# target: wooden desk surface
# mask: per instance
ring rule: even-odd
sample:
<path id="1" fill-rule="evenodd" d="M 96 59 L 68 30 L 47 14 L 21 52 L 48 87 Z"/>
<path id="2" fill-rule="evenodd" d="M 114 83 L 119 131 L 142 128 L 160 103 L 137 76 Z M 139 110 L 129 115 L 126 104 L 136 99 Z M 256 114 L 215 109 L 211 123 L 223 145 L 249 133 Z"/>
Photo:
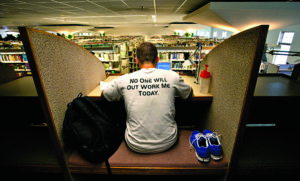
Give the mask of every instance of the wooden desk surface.
<path id="1" fill-rule="evenodd" d="M 9 97 L 7 96 L 14 97 L 33 97 L 38 96 L 34 82 L 32 76 L 26 76 L 21 78 L 5 83 L 0 85 L 0 96 Z"/>
<path id="2" fill-rule="evenodd" d="M 213 97 L 211 93 L 205 94 L 200 93 L 200 85 L 194 83 L 195 79 L 194 76 L 181 76 L 187 84 L 188 83 L 193 89 L 193 95 L 192 100 L 205 100 L 210 101 L 214 98 Z M 88 96 L 95 100 L 99 99 L 101 94 L 100 87 L 100 85 L 97 86 L 97 87 L 88 94 Z M 110 82 L 119 77 L 120 76 L 116 76 L 112 75 L 114 76 L 110 76 L 103 82 Z"/>
<path id="3" fill-rule="evenodd" d="M 268 75 L 258 76 L 258 77 L 254 94 L 255 97 L 299 97 L 300 95 L 300 84 L 289 78 L 288 76 L 278 74 L 276 75 Z"/>

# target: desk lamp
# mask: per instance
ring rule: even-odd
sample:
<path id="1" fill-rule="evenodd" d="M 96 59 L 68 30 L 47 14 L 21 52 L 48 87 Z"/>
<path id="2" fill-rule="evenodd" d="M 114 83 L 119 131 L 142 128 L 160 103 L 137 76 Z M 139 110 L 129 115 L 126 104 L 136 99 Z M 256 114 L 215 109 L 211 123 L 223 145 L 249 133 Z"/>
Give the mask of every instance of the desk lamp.
<path id="1" fill-rule="evenodd" d="M 197 43 L 197 48 L 192 55 L 189 56 L 189 59 L 188 59 L 193 66 L 196 64 L 195 79 L 194 83 L 197 84 L 199 84 L 199 80 L 200 64 L 200 59 L 199 57 L 201 56 L 198 56 L 199 60 L 198 66 L 192 59 L 194 57 L 196 57 L 194 56 L 198 53 L 201 55 L 202 46 L 200 42 Z"/>

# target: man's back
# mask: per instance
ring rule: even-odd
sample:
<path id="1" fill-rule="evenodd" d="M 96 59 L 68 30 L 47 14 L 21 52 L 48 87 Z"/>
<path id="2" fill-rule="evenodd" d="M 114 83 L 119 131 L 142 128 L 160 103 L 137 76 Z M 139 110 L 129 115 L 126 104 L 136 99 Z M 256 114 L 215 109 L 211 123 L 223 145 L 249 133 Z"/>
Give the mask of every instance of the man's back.
<path id="1" fill-rule="evenodd" d="M 123 97 L 127 113 L 127 126 L 125 134 L 125 139 L 128 146 L 134 151 L 142 153 L 155 153 L 164 151 L 170 148 L 177 141 L 177 126 L 174 119 L 175 115 L 175 107 L 174 105 L 175 95 L 178 95 L 185 100 L 190 95 L 191 87 L 183 81 L 178 74 L 172 71 L 161 70 L 153 68 L 148 68 L 146 69 L 142 69 L 136 72 L 122 76 L 113 83 L 109 88 L 104 90 L 104 96 L 110 101 L 119 100 Z"/>

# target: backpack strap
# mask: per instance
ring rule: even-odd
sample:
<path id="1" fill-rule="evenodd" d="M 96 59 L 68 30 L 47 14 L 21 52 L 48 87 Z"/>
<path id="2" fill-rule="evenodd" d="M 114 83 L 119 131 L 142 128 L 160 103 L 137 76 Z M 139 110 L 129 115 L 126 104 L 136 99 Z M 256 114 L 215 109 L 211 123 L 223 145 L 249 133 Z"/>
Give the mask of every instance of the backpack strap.
<path id="1" fill-rule="evenodd" d="M 106 158 L 105 163 L 107 169 L 108 175 L 112 175 L 112 174 L 109 162 L 108 163 L 108 158 L 107 160 Z"/>

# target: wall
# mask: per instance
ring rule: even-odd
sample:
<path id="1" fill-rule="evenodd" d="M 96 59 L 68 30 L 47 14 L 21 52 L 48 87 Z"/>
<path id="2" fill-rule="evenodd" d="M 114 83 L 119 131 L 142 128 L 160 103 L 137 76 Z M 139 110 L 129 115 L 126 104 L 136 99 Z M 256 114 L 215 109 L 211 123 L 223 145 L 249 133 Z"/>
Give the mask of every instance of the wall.
<path id="1" fill-rule="evenodd" d="M 300 24 L 298 25 L 288 26 L 288 27 L 272 30 L 269 31 L 268 34 L 266 42 L 268 44 L 273 44 L 273 45 L 277 44 L 278 38 L 281 31 L 291 31 L 295 32 L 294 38 L 292 43 L 290 51 L 300 51 Z M 300 63 L 300 57 L 294 56 L 289 56 L 287 60 L 290 64 Z M 272 63 L 273 57 L 272 55 L 268 54 L 267 53 L 268 62 L 271 63 Z"/>

